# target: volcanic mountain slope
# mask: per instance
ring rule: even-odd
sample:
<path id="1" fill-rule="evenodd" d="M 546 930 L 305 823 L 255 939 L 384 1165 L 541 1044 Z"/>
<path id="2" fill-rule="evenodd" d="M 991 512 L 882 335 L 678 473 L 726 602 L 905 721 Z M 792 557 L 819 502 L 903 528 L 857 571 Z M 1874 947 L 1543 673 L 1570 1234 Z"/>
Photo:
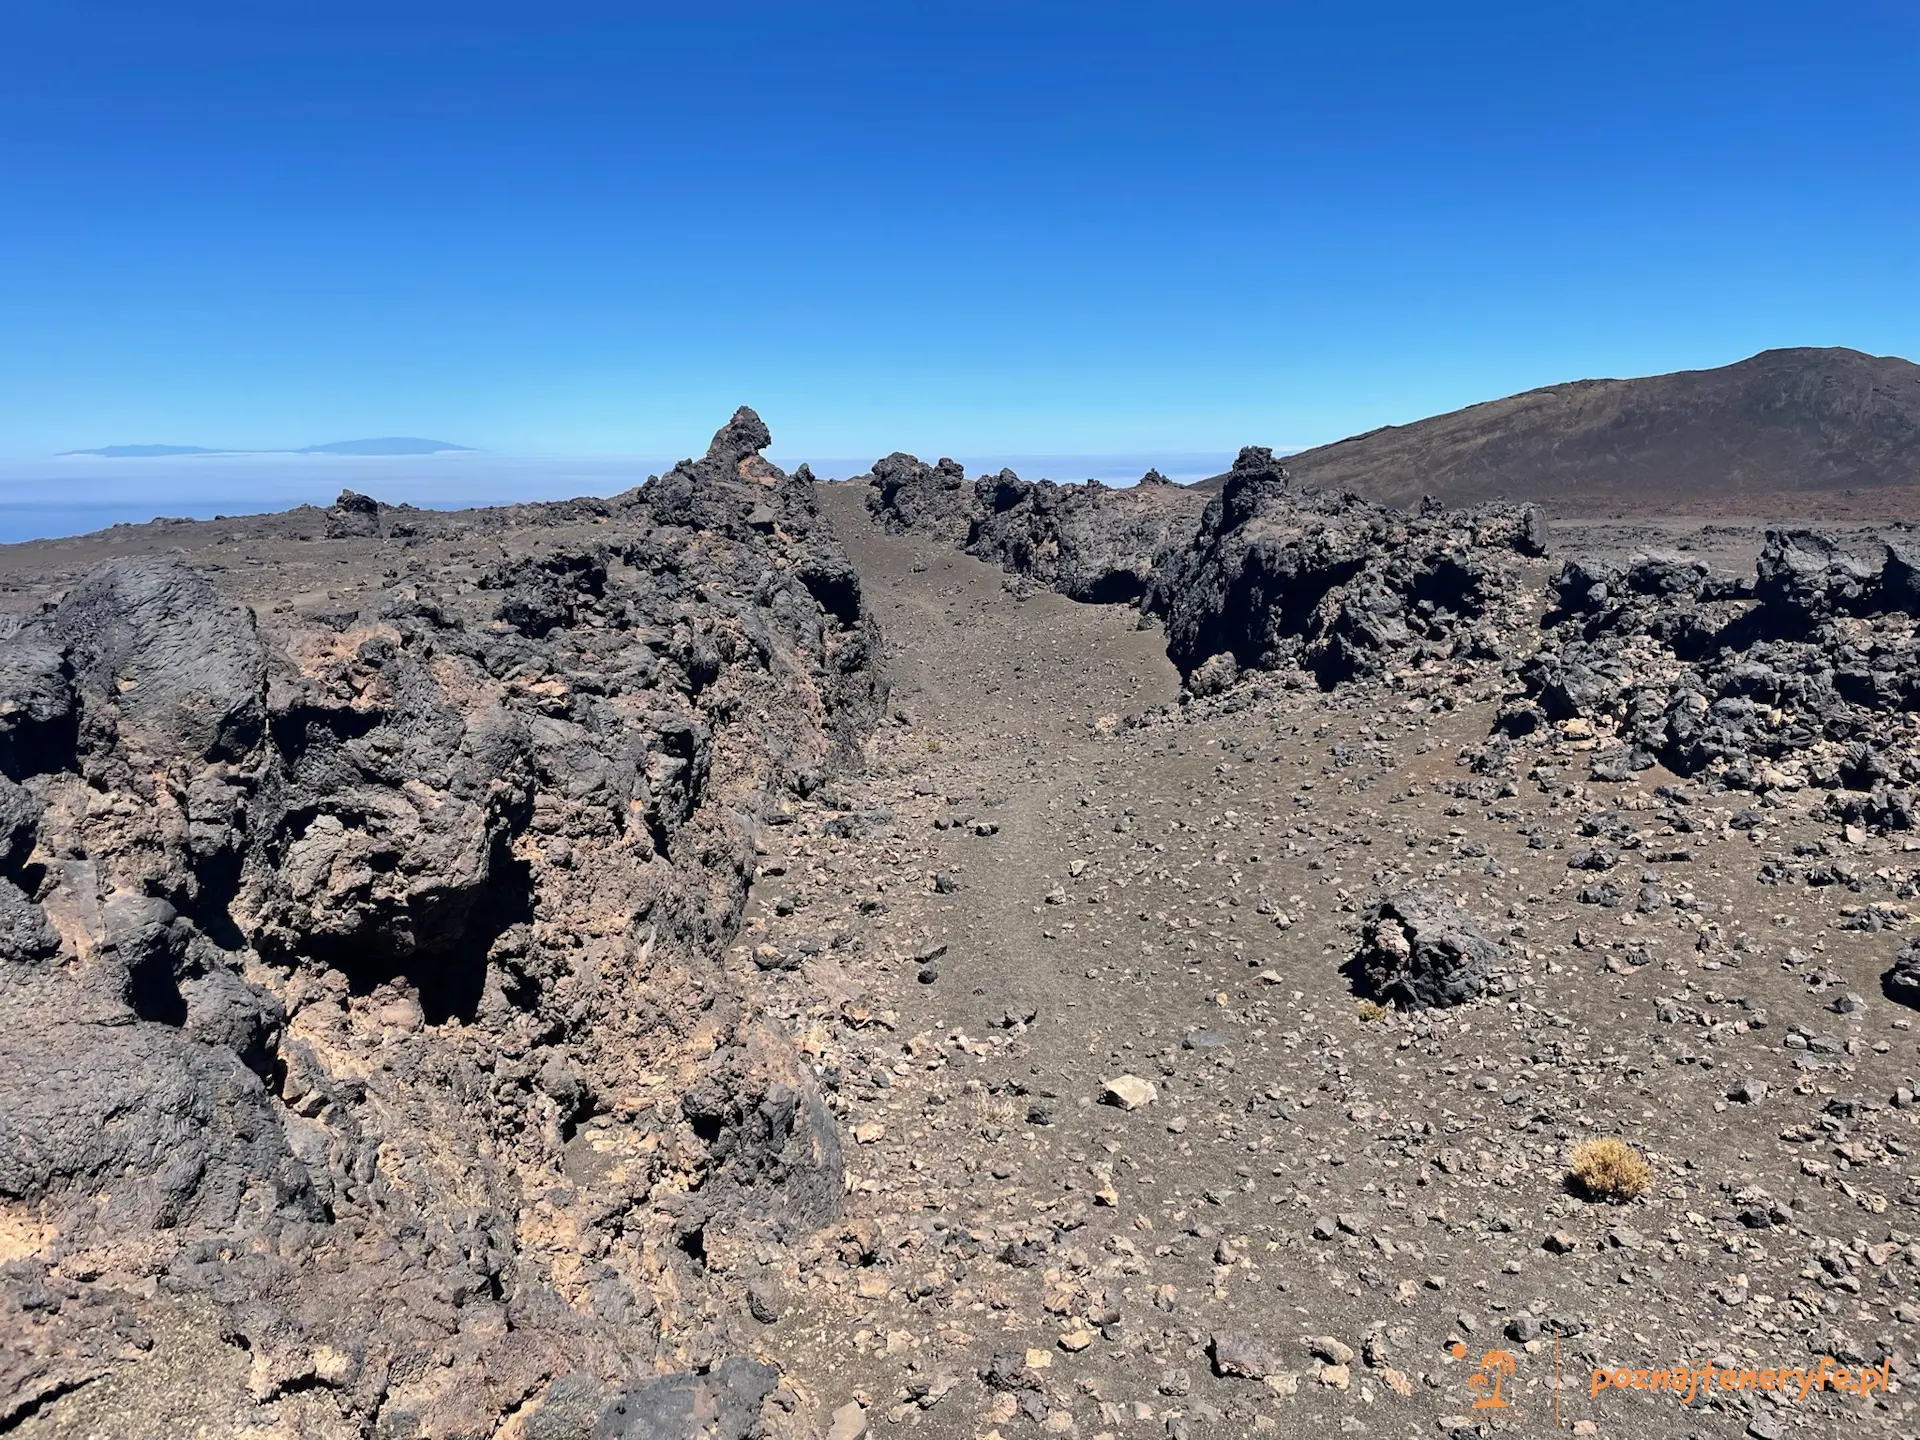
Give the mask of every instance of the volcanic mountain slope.
<path id="1" fill-rule="evenodd" d="M 1813 502 L 1791 498 L 1813 492 L 1920 488 L 1920 366 L 1896 357 L 1878 357 L 1843 348 L 1773 349 L 1726 367 L 1630 379 L 1595 379 L 1548 386 L 1404 425 L 1386 427 L 1287 457 L 1286 465 L 1298 483 L 1352 489 L 1372 499 L 1408 507 L 1429 494 L 1452 506 L 1499 498 L 1538 501 L 1560 513 L 1811 514 Z M 1911 513 L 1914 494 L 1887 497 Z"/>

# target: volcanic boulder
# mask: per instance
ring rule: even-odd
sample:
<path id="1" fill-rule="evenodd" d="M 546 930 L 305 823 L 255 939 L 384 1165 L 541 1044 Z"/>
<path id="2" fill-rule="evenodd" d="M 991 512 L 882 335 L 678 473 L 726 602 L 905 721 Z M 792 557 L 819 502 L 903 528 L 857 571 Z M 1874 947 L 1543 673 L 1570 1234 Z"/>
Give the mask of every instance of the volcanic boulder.
<path id="1" fill-rule="evenodd" d="M 357 538 L 377 538 L 381 533 L 381 505 L 376 499 L 345 488 L 326 514 L 325 535 L 330 539 Z"/>
<path id="2" fill-rule="evenodd" d="M 876 522 L 891 533 L 918 533 L 955 545 L 964 542 L 976 505 L 973 489 L 967 484 L 962 466 L 955 461 L 944 457 L 931 466 L 904 452 L 894 452 L 875 462 L 868 482 L 867 507 Z"/>
<path id="3" fill-rule="evenodd" d="M 1920 946 L 1909 940 L 1898 952 L 1883 981 L 1883 988 L 1888 997 L 1916 1009 L 1920 1009 Z"/>
<path id="4" fill-rule="evenodd" d="M 1476 999 L 1485 993 L 1490 972 L 1498 960 L 1498 948 L 1479 931 L 1463 910 L 1441 895 L 1418 889 L 1407 889 L 1377 902 L 1364 916 L 1361 947 L 1349 965 L 1357 989 L 1367 997 L 1405 1009 L 1447 1008 Z"/>
<path id="5" fill-rule="evenodd" d="M 1189 676 L 1217 654 L 1230 653 L 1241 670 L 1300 664 L 1325 686 L 1384 673 L 1389 665 L 1470 652 L 1497 653 L 1488 636 L 1511 621 L 1518 600 L 1518 560 L 1542 544 L 1541 521 L 1532 507 L 1500 506 L 1451 513 L 1429 505 L 1410 515 L 1371 504 L 1354 495 L 1294 488 L 1285 469 L 1263 447 L 1247 447 L 1201 516 L 1191 544 L 1160 566 L 1144 603 L 1165 620 L 1169 657 Z"/>
<path id="6" fill-rule="evenodd" d="M 109 563 L 81 580 L 50 613 L 10 644 L 23 645 L 26 659 L 57 654 L 58 662 L 0 702 L 0 708 L 24 715 L 69 711 L 78 717 L 71 753 L 33 756 L 22 768 L 83 767 L 104 779 L 106 767 L 157 759 L 213 762 L 235 759 L 256 747 L 264 730 L 266 654 L 254 616 L 246 607 L 222 600 L 204 578 L 176 561 L 139 559 Z"/>
<path id="7" fill-rule="evenodd" d="M 1094 603 L 1136 603 L 1144 597 L 1160 567 L 1190 542 L 1205 502 L 1196 492 L 1174 485 L 1153 471 L 1136 486 L 1114 489 L 1092 480 L 1080 486 L 1023 481 L 1009 469 L 975 483 L 978 510 L 964 546 L 968 552 L 1077 600 Z"/>

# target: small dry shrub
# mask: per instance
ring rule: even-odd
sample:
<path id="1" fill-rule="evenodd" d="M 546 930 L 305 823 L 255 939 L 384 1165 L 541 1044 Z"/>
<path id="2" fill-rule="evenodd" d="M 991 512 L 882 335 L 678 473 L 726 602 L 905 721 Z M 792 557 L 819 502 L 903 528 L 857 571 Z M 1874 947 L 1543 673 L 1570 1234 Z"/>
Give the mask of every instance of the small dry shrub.
<path id="1" fill-rule="evenodd" d="M 1357 1005 L 1357 1017 L 1363 1023 L 1372 1023 L 1384 1017 L 1388 1012 L 1389 1007 L 1373 1000 L 1363 999 Z"/>
<path id="2" fill-rule="evenodd" d="M 1586 1141 L 1573 1150 L 1569 1161 L 1568 1185 L 1577 1194 L 1589 1200 L 1622 1203 L 1640 1196 L 1650 1187 L 1653 1177 L 1652 1167 L 1632 1146 L 1614 1136 Z"/>
<path id="3" fill-rule="evenodd" d="M 975 1123 L 984 1126 L 1002 1126 L 1011 1122 L 1018 1112 L 1018 1105 L 1011 1097 L 994 1095 L 984 1090 L 971 1093 L 968 1097 Z"/>

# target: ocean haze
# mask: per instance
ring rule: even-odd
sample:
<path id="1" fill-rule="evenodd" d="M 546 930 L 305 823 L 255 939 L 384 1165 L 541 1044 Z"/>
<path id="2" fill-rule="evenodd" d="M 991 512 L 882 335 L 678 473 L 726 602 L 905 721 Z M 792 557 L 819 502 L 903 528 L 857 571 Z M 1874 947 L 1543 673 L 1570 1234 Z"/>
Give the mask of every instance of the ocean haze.
<path id="1" fill-rule="evenodd" d="M 240 447 L 214 447 L 174 444 L 121 444 L 59 452 L 61 458 L 77 456 L 112 459 L 145 459 L 197 455 L 322 454 L 368 456 L 411 456 L 470 451 L 475 447 L 405 435 L 331 442 L 288 449 Z"/>
<path id="2" fill-rule="evenodd" d="M 209 455 L 223 452 L 211 447 L 163 444 L 130 444 L 101 447 L 93 449 L 62 452 L 63 455 L 83 455 L 111 459 L 162 458 L 187 455 Z"/>

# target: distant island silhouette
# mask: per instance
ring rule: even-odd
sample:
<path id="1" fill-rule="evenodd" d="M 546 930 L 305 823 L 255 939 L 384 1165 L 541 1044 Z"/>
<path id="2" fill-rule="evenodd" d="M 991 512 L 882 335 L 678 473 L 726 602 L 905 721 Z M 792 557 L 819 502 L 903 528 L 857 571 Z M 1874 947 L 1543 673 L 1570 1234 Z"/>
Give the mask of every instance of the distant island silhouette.
<path id="1" fill-rule="evenodd" d="M 176 445 L 143 444 L 110 446 L 97 449 L 60 452 L 62 456 L 84 455 L 111 458 L 146 458 L 188 455 L 205 455 L 232 452 L 223 452 L 205 447 Z"/>
<path id="2" fill-rule="evenodd" d="M 402 456 L 469 451 L 474 448 L 443 441 L 417 437 L 393 436 L 332 442 L 287 450 L 228 449 L 185 445 L 149 444 L 119 445 L 63 452 L 61 456 L 84 456 L 102 458 L 146 458 L 232 454 L 305 454 L 371 456 Z"/>

